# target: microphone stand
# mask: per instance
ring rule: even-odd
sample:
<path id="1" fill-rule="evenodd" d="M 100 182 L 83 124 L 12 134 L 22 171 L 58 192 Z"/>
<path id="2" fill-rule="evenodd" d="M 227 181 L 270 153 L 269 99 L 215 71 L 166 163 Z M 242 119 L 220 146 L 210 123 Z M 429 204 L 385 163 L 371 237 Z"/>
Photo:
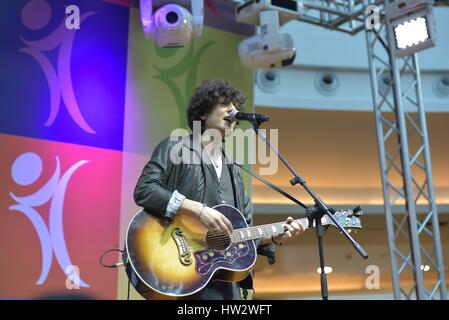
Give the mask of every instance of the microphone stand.
<path id="1" fill-rule="evenodd" d="M 255 133 L 275 152 L 277 156 L 284 164 L 294 176 L 290 181 L 291 185 L 293 186 L 299 183 L 314 200 L 314 205 L 307 207 L 306 212 L 306 216 L 311 226 L 315 226 L 319 253 L 320 267 L 321 271 L 320 275 L 321 291 L 322 300 L 328 300 L 328 294 L 327 277 L 324 270 L 325 264 L 323 244 L 323 229 L 321 221 L 323 216 L 326 215 L 333 221 L 335 225 L 353 246 L 360 256 L 367 260 L 368 255 L 361 245 L 354 240 L 345 229 L 341 227 L 339 223 L 335 219 L 333 215 L 333 209 L 329 208 L 319 196 L 309 187 L 304 179 L 295 172 L 295 171 L 286 160 L 271 143 L 265 135 L 259 131 L 262 121 L 257 121 L 256 119 L 252 122 Z M 286 192 L 282 192 L 275 190 L 292 200 L 293 197 L 289 196 Z M 296 203 L 304 207 L 301 202 L 295 199 Z"/>

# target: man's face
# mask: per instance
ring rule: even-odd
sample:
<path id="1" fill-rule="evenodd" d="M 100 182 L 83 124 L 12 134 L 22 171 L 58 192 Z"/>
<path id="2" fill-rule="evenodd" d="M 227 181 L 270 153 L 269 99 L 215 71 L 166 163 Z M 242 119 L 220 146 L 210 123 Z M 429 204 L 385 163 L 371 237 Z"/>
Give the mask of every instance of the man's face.
<path id="1" fill-rule="evenodd" d="M 236 122 L 230 121 L 225 119 L 232 110 L 237 110 L 232 102 L 228 104 L 218 103 L 208 115 L 202 117 L 206 124 L 206 130 L 212 128 L 220 131 L 223 138 L 231 135 L 235 127 Z"/>

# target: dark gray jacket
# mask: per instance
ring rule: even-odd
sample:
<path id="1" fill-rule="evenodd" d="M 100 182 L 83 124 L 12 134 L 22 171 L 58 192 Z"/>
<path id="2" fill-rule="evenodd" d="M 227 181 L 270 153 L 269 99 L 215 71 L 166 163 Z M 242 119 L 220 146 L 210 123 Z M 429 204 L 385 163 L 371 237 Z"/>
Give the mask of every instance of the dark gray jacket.
<path id="1" fill-rule="evenodd" d="M 155 149 L 149 161 L 145 166 L 134 190 L 134 198 L 136 203 L 147 210 L 164 218 L 168 224 L 177 212 L 168 208 L 175 190 L 187 198 L 202 203 L 206 192 L 214 192 L 218 203 L 220 198 L 218 188 L 208 188 L 205 175 L 206 165 L 202 160 L 201 154 L 203 147 L 200 143 L 196 143 L 191 134 L 190 136 L 182 138 L 169 137 L 160 142 Z M 239 168 L 226 156 L 226 162 L 230 169 L 236 205 L 238 210 L 243 213 L 248 225 L 252 225 L 252 218 L 253 214 L 251 201 L 247 195 Z M 275 263 L 275 248 L 273 244 L 260 245 L 260 240 L 256 241 L 258 249 L 258 254 L 266 256 L 270 264 Z"/>

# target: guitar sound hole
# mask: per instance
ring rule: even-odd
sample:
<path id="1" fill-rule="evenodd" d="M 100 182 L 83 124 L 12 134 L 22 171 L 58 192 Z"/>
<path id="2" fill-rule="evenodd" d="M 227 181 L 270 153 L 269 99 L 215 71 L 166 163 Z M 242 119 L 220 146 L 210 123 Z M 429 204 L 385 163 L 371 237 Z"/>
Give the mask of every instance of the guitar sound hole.
<path id="1" fill-rule="evenodd" d="M 224 234 L 208 232 L 206 235 L 206 241 L 207 245 L 210 249 L 219 250 L 224 250 L 229 247 L 230 243 L 231 245 L 231 240 L 229 236 Z"/>

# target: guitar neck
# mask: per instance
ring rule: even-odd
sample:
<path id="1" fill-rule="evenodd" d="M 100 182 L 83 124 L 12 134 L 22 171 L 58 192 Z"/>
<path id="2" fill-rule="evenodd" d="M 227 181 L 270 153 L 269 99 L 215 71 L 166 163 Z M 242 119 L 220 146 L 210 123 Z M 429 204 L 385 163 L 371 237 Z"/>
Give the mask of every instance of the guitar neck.
<path id="1" fill-rule="evenodd" d="M 270 238 L 271 236 L 275 236 L 285 233 L 285 224 L 286 224 L 284 220 L 283 222 L 281 222 L 263 225 L 244 228 L 235 230 L 231 236 L 231 242 L 235 243 L 263 238 Z M 310 227 L 309 224 L 309 219 L 305 218 L 295 220 L 304 225 L 306 229 Z M 322 225 L 326 225 L 329 224 L 328 218 L 325 216 L 323 216 L 322 221 Z"/>

